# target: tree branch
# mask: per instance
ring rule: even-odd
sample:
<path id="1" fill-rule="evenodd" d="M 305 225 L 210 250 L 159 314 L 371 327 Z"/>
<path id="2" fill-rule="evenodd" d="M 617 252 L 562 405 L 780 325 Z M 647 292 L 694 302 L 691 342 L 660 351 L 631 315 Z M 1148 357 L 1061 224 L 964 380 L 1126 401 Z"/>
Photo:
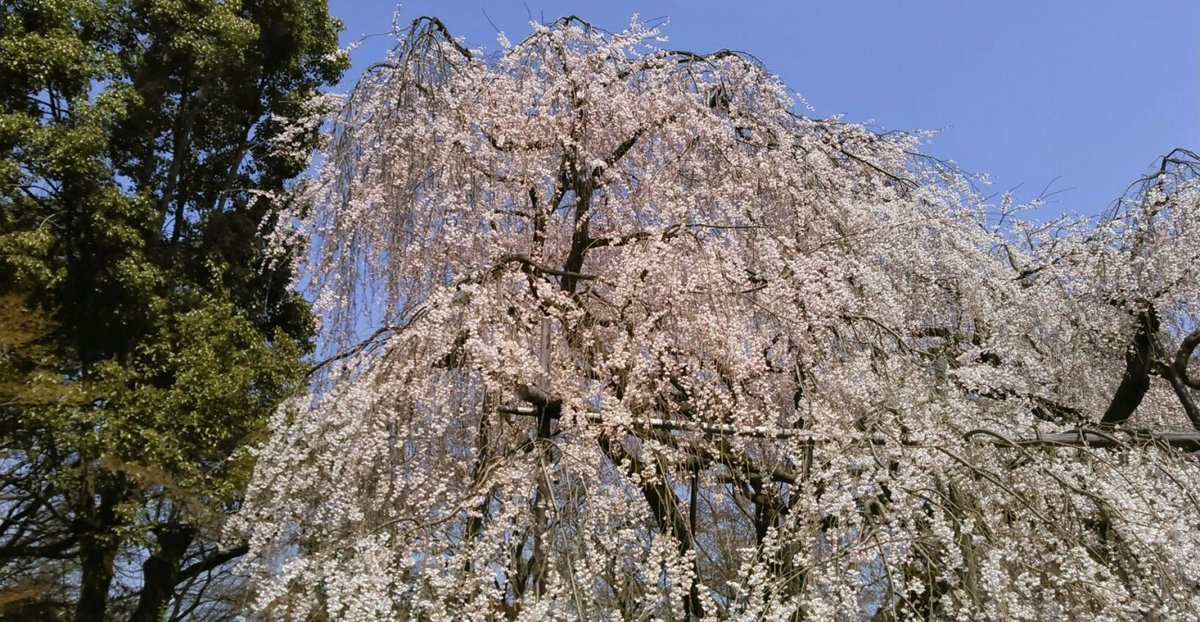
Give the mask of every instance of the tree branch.
<path id="1" fill-rule="evenodd" d="M 497 259 L 494 266 L 498 268 L 513 263 L 521 263 L 524 267 L 545 275 L 564 277 L 569 277 L 580 280 L 595 280 L 598 276 L 570 271 L 554 269 L 539 263 L 524 255 L 514 254 L 506 254 Z"/>
<path id="2" fill-rule="evenodd" d="M 1127 421 L 1140 404 L 1149 387 L 1149 376 L 1153 354 L 1153 339 L 1159 328 L 1159 321 L 1156 313 L 1152 306 L 1148 306 L 1138 316 L 1138 326 L 1132 342 L 1126 351 L 1126 368 L 1121 382 L 1101 420 L 1101 424 L 1107 426 L 1119 425 Z"/>
<path id="3" fill-rule="evenodd" d="M 1188 373 L 1188 365 L 1191 357 L 1194 351 L 1200 343 L 1200 328 L 1197 328 L 1184 338 L 1174 358 L 1174 367 L 1180 378 L 1185 385 L 1191 388 L 1200 390 L 1200 381 L 1196 381 L 1189 378 Z"/>
<path id="4" fill-rule="evenodd" d="M 219 567 L 244 555 L 248 552 L 248 543 L 242 543 L 234 547 L 225 551 L 219 552 L 209 556 L 180 571 L 179 576 L 179 582 L 183 582 L 196 577 L 203 573 Z"/>

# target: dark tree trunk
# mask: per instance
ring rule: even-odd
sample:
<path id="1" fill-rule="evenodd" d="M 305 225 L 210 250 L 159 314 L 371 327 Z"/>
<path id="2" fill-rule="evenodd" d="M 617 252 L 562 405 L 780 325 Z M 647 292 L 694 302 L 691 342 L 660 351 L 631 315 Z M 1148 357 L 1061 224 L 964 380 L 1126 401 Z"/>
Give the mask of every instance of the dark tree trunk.
<path id="1" fill-rule="evenodd" d="M 99 505 L 91 508 L 89 513 L 77 520 L 75 528 L 80 544 L 80 593 L 75 616 L 76 622 L 103 620 L 108 606 L 108 597 L 114 573 L 114 564 L 119 542 L 113 531 L 116 526 L 115 510 L 117 503 L 116 495 L 110 489 L 100 495 Z"/>
<path id="2" fill-rule="evenodd" d="M 130 618 L 130 622 L 156 622 L 160 619 L 168 604 L 180 579 L 180 571 L 183 558 L 195 537 L 195 531 L 189 526 L 176 523 L 170 523 L 161 526 L 157 531 L 157 546 L 155 551 L 143 564 L 143 585 L 140 593 L 137 607 Z"/>
<path id="3" fill-rule="evenodd" d="M 108 603 L 108 596 L 113 576 L 113 567 L 117 549 L 115 544 L 102 537 L 89 536 L 83 540 L 81 548 L 81 563 L 80 596 L 76 610 L 75 621 L 82 622 L 104 619 Z"/>

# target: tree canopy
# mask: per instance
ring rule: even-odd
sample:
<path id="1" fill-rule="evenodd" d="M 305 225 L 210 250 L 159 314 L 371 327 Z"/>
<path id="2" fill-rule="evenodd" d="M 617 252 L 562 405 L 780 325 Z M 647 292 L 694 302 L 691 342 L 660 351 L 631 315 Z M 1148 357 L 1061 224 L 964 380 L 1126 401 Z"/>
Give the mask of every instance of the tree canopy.
<path id="1" fill-rule="evenodd" d="M 924 619 L 1177 618 L 1197 610 L 1200 464 L 1148 430 L 1185 429 L 1197 424 L 1194 354 L 1200 298 L 1200 195 L 1194 154 L 1175 150 L 1102 216 L 1025 223 L 1009 200 L 988 204 L 960 172 L 919 152 L 920 137 L 794 114 L 788 90 L 751 56 L 727 51 L 701 54 L 655 48 L 656 31 L 635 22 L 624 32 L 608 33 L 576 18 L 559 19 L 491 57 L 465 48 L 436 19 L 424 18 L 402 33 L 390 58 L 369 68 L 345 100 L 319 160 L 311 215 L 291 234 L 316 241 L 308 269 L 327 326 L 371 336 L 328 362 L 311 396 L 290 401 L 275 414 L 239 524 L 250 537 L 258 614 L 268 618 L 434 619 Z M 363 330 L 363 316 L 380 318 L 379 330 Z"/>
<path id="2" fill-rule="evenodd" d="M 329 17 L 324 0 L 126 0 L 0 0 L 0 318 L 0 615 L 13 619 L 216 619 L 236 612 L 227 570 L 246 545 L 219 539 L 224 517 L 238 507 L 253 459 L 246 446 L 258 438 L 269 413 L 303 381 L 301 358 L 311 346 L 313 327 L 308 303 L 290 289 L 292 251 L 267 256 L 263 231 L 294 201 L 289 182 L 303 171 L 316 137 L 314 98 L 318 88 L 336 81 L 347 62 L 337 51 L 338 22 Z"/>

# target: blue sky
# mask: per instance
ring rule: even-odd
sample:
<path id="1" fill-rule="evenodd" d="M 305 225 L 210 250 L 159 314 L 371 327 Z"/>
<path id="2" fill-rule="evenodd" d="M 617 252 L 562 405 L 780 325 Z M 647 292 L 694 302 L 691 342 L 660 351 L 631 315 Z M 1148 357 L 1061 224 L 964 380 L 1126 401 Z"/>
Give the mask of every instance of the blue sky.
<path id="1" fill-rule="evenodd" d="M 960 0 L 736 2 L 676 1 L 413 0 L 402 4 L 398 20 L 404 24 L 421 15 L 436 15 L 471 46 L 497 50 L 495 25 L 515 41 L 528 33 L 530 18 L 541 21 L 572 13 L 608 30 L 620 30 L 635 12 L 648 21 L 667 17 L 668 47 L 700 52 L 726 48 L 752 53 L 812 105 L 820 118 L 837 114 L 887 130 L 941 130 L 924 150 L 935 157 L 953 160 L 969 172 L 989 174 L 994 193 L 1014 189 L 1018 201 L 1038 197 L 1047 186 L 1052 193 L 1043 215 L 1061 212 L 1098 214 L 1161 155 L 1175 147 L 1200 148 L 1200 0 Z M 344 43 L 389 31 L 396 5 L 386 0 L 330 0 L 330 11 L 345 20 Z M 351 78 L 387 51 L 388 37 L 371 37 L 354 54 Z"/>

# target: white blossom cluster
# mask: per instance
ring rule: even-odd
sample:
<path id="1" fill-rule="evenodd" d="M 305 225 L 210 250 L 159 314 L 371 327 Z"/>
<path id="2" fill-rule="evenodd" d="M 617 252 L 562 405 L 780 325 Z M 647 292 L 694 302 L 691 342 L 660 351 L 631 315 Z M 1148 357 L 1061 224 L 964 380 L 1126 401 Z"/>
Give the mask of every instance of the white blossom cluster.
<path id="1" fill-rule="evenodd" d="M 316 248 L 308 269 L 329 329 L 353 331 L 365 311 L 379 311 L 387 326 L 328 367 L 321 387 L 276 413 L 238 529 L 250 539 L 256 613 L 265 619 L 492 620 L 1194 619 L 1200 606 L 1200 470 L 1192 455 L 1127 430 L 1187 427 L 1196 388 L 1186 343 L 1200 312 L 1200 196 L 1187 153 L 1174 153 L 1113 212 L 1093 221 L 1019 222 L 1010 204 L 984 206 L 957 172 L 917 154 L 917 138 L 795 115 L 787 89 L 752 59 L 729 51 L 700 55 L 654 48 L 659 33 L 638 23 L 614 35 L 572 18 L 542 27 L 492 58 L 464 49 L 436 19 L 416 21 L 389 59 L 368 71 L 341 108 L 312 189 L 315 208 L 304 225 Z M 1116 447 L 1020 445 L 1008 441 L 1099 425 Z"/>

